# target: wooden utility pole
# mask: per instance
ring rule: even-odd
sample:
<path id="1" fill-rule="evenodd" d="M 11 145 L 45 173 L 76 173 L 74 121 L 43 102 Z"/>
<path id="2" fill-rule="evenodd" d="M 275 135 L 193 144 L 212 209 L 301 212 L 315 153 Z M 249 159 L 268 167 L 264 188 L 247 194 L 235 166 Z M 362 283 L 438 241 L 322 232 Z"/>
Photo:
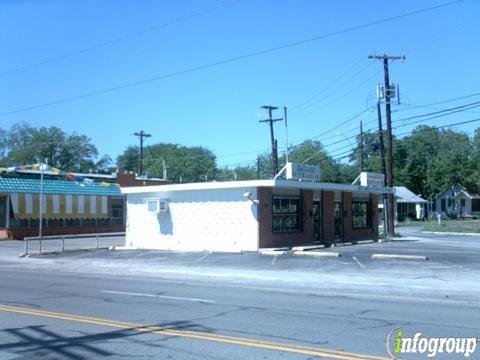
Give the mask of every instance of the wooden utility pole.
<path id="1" fill-rule="evenodd" d="M 271 145 L 272 149 L 271 156 L 272 159 L 273 177 L 277 174 L 279 170 L 278 163 L 278 155 L 277 142 L 275 139 L 274 134 L 273 123 L 278 121 L 282 121 L 283 119 L 281 118 L 273 119 L 272 113 L 273 111 L 278 109 L 278 107 L 273 106 L 269 105 L 265 105 L 260 108 L 265 109 L 268 111 L 268 115 L 269 115 L 268 119 L 258 121 L 261 122 L 268 122 L 270 127 Z"/>
<path id="2" fill-rule="evenodd" d="M 383 55 L 370 55 L 368 59 L 380 60 L 383 62 L 384 72 L 384 92 L 386 116 L 387 147 L 386 170 L 387 187 L 393 188 L 393 140 L 391 122 L 391 98 L 395 98 L 395 87 L 390 84 L 389 75 L 389 60 L 405 60 L 405 55 L 397 56 L 390 56 L 385 54 Z M 387 209 L 388 231 L 389 236 L 394 236 L 394 211 L 395 213 L 393 194 L 389 193 L 387 196 Z"/>
<path id="3" fill-rule="evenodd" d="M 151 136 L 151 134 L 147 134 L 142 130 L 139 132 L 134 133 L 135 136 L 139 137 L 140 141 L 140 145 L 139 164 L 139 175 L 142 176 L 143 176 L 143 163 L 144 157 L 143 148 L 143 144 L 144 138 L 152 137 Z"/>
<path id="4" fill-rule="evenodd" d="M 361 172 L 363 172 L 365 171 L 364 162 L 364 144 L 363 129 L 363 125 L 361 120 L 360 122 L 360 168 Z"/>

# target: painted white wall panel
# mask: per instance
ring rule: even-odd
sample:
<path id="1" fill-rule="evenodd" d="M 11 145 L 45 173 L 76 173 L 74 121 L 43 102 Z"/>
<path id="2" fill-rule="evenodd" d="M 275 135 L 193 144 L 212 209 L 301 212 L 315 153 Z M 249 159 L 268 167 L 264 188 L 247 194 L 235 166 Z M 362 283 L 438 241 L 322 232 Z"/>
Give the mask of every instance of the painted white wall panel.
<path id="1" fill-rule="evenodd" d="M 252 193 L 251 199 L 257 199 L 256 188 L 237 189 L 220 189 L 160 192 L 140 194 L 128 194 L 127 203 L 127 214 L 126 245 L 136 248 L 183 250 L 240 251 L 257 251 L 258 241 L 257 205 L 243 195 L 246 190 Z M 161 200 L 168 199 L 169 212 L 152 213 L 148 212 L 145 200 L 157 198 Z"/>

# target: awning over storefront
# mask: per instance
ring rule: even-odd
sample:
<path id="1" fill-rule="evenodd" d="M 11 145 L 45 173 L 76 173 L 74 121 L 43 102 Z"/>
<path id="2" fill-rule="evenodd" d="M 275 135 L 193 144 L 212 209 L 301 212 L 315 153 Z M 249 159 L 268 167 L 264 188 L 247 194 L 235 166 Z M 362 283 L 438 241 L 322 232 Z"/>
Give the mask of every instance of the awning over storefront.
<path id="1" fill-rule="evenodd" d="M 43 217 L 47 219 L 63 219 L 96 218 L 106 218 L 109 216 L 108 209 L 108 196 L 86 195 L 67 195 L 47 194 L 43 196 Z M 40 195 L 28 193 L 12 193 L 10 196 L 10 201 L 13 211 L 14 218 L 19 219 L 38 219 L 40 211 Z"/>

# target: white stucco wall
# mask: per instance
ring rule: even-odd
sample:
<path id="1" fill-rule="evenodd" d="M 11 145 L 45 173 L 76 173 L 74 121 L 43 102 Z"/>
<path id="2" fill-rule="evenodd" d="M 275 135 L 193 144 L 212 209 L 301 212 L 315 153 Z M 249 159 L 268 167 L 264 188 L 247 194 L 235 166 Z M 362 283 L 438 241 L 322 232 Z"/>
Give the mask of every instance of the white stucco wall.
<path id="1" fill-rule="evenodd" d="M 203 250 L 216 251 L 256 251 L 258 247 L 258 234 L 257 205 L 243 195 L 246 190 L 251 192 L 251 199 L 257 199 L 257 192 L 255 187 L 249 188 L 219 189 L 170 191 L 160 191 L 148 193 L 127 194 L 127 212 L 126 245 L 133 248 L 197 251 Z M 147 211 L 146 199 L 155 199 L 168 200 L 168 212 L 153 214 Z"/>

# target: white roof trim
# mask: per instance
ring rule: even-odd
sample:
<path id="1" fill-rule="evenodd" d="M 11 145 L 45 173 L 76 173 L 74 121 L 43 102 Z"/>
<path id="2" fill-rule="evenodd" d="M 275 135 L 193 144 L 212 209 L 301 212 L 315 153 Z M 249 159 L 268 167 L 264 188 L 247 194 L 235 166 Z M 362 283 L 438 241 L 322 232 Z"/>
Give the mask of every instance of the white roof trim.
<path id="1" fill-rule="evenodd" d="M 158 192 L 179 191 L 226 189 L 233 188 L 258 187 L 272 187 L 298 189 L 322 190 L 339 191 L 360 192 L 379 193 L 383 193 L 383 192 L 356 185 L 329 183 L 306 182 L 287 180 L 249 180 L 245 181 L 211 182 L 176 184 L 152 186 L 125 187 L 120 189 L 123 194 L 134 194 Z M 387 187 L 384 192 L 391 192 L 391 190 L 389 191 Z"/>

